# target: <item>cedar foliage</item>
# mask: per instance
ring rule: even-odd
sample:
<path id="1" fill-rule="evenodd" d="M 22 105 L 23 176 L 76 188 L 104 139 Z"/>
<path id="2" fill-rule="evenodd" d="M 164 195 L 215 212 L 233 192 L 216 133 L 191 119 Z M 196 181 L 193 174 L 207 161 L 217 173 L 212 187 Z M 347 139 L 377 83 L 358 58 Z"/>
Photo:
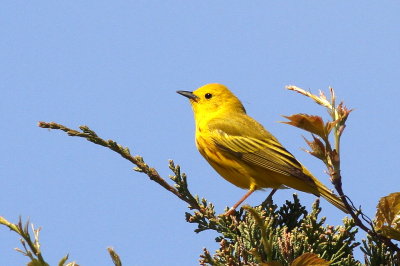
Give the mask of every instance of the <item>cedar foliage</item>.
<path id="1" fill-rule="evenodd" d="M 92 130 L 86 126 L 80 126 L 80 130 L 74 130 L 57 123 L 39 122 L 39 127 L 60 130 L 71 136 L 84 138 L 93 143 L 109 148 L 134 164 L 136 172 L 141 172 L 183 201 L 187 202 L 189 210 L 186 214 L 186 221 L 195 225 L 194 232 L 199 233 L 210 229 L 218 233 L 216 240 L 220 246 L 214 253 L 205 248 L 199 258 L 200 265 L 289 265 L 294 266 L 317 265 L 400 265 L 400 253 L 396 241 L 400 241 L 400 192 L 396 192 L 382 198 L 378 204 L 376 217 L 372 220 L 365 215 L 360 208 L 356 208 L 342 186 L 340 170 L 340 140 L 346 125 L 346 121 L 351 111 L 342 103 L 337 105 L 334 90 L 330 87 L 330 100 L 321 91 L 318 96 L 294 86 L 288 86 L 287 89 L 300 93 L 327 109 L 330 119 L 326 124 L 320 116 L 301 114 L 285 116 L 289 121 L 284 123 L 303 129 L 312 134 L 312 140 L 305 139 L 310 148 L 307 152 L 323 162 L 326 167 L 336 191 L 348 210 L 350 217 L 345 217 L 340 225 L 334 226 L 325 224 L 326 217 L 320 217 L 321 208 L 317 199 L 309 212 L 301 203 L 296 193 L 292 200 L 287 200 L 282 206 L 274 205 L 272 198 L 274 190 L 262 204 L 254 207 L 244 206 L 232 215 L 217 215 L 213 203 L 190 192 L 186 176 L 172 160 L 168 164 L 173 174 L 169 176 L 170 182 L 161 177 L 155 169 L 146 164 L 142 157 L 131 155 L 129 149 L 120 145 L 114 141 L 102 139 Z M 40 249 L 39 233 L 41 229 L 35 229 L 29 222 L 23 223 L 21 218 L 15 224 L 0 216 L 0 224 L 17 233 L 21 238 L 22 249 L 15 249 L 27 257 L 29 266 L 48 266 Z M 121 259 L 115 250 L 108 248 L 112 262 L 118 266 L 122 265 Z M 360 228 L 368 234 L 361 244 L 355 239 Z M 58 265 L 63 266 L 79 265 L 75 262 L 68 262 L 68 255 L 61 259 Z M 364 262 L 356 260 L 353 255 L 359 247 L 364 255 Z"/>

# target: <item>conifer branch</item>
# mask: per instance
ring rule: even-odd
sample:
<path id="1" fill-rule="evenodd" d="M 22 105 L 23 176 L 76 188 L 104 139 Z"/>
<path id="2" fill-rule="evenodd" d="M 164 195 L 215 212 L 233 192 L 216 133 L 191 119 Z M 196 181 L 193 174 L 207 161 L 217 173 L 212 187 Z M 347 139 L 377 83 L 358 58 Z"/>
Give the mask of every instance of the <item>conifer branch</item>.
<path id="1" fill-rule="evenodd" d="M 146 164 L 141 156 L 132 156 L 130 152 L 129 148 L 123 146 L 112 140 L 105 140 L 101 138 L 92 130 L 86 126 L 79 126 L 81 132 L 76 130 L 71 129 L 63 125 L 53 122 L 48 123 L 46 122 L 38 122 L 38 127 L 59 130 L 66 132 L 69 136 L 85 138 L 87 140 L 98 145 L 108 148 L 117 153 L 135 165 L 134 171 L 145 173 L 152 181 L 157 183 L 182 200 L 188 203 L 191 209 L 196 209 L 201 211 L 199 204 L 188 190 L 187 181 L 185 174 L 180 175 L 180 167 L 174 165 L 173 161 L 170 161 L 170 169 L 176 174 L 170 178 L 177 183 L 175 187 L 171 185 L 162 178 L 155 169 Z"/>

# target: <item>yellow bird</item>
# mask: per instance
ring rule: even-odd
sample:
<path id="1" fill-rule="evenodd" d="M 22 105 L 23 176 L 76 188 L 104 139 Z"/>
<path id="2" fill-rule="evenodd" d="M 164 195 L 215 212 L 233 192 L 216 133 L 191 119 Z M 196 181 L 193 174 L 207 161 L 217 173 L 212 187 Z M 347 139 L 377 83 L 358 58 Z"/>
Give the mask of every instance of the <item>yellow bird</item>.
<path id="1" fill-rule="evenodd" d="M 194 113 L 196 128 L 195 140 L 198 150 L 214 169 L 225 179 L 235 185 L 249 191 L 231 208 L 228 213 L 232 212 L 249 196 L 256 190 L 267 188 L 278 189 L 288 187 L 322 197 L 344 212 L 348 213 L 342 201 L 317 179 L 280 144 L 278 140 L 259 123 L 248 115 L 239 99 L 224 85 L 214 83 L 203 86 L 192 92 L 188 91 L 176 91 L 189 99 Z"/>

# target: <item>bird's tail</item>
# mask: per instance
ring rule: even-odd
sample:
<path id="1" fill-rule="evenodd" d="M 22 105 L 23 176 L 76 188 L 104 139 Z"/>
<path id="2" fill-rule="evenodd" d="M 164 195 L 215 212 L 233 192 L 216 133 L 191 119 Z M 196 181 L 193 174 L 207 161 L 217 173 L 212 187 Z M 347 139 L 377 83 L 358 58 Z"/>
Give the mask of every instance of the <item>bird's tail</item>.
<path id="1" fill-rule="evenodd" d="M 304 175 L 305 174 L 313 179 L 313 187 L 314 192 L 310 192 L 316 195 L 322 196 L 324 198 L 330 203 L 345 213 L 348 214 L 349 212 L 346 208 L 342 200 L 323 184 L 316 178 L 303 166 Z M 317 193 L 315 193 L 315 190 L 317 190 Z"/>
<path id="2" fill-rule="evenodd" d="M 341 199 L 330 190 L 322 184 L 318 184 L 318 191 L 322 197 L 339 209 L 346 213 L 347 214 L 349 213 Z"/>

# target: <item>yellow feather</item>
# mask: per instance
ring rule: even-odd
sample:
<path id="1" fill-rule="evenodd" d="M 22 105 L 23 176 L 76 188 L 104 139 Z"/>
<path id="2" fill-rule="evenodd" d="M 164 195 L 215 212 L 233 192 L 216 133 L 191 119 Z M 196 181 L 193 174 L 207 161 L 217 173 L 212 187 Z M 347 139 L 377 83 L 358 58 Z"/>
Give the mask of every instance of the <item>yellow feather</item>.
<path id="1" fill-rule="evenodd" d="M 182 91 L 177 92 L 190 98 L 196 125 L 196 145 L 201 154 L 220 175 L 228 181 L 239 187 L 250 190 L 246 197 L 254 190 L 265 188 L 278 188 L 289 187 L 323 197 L 336 207 L 347 213 L 343 202 L 317 179 L 280 144 L 278 140 L 259 123 L 246 114 L 245 109 L 239 99 L 227 88 L 220 84 L 208 84 L 192 92 Z M 235 206 L 241 203 L 246 198 L 242 198 Z"/>

